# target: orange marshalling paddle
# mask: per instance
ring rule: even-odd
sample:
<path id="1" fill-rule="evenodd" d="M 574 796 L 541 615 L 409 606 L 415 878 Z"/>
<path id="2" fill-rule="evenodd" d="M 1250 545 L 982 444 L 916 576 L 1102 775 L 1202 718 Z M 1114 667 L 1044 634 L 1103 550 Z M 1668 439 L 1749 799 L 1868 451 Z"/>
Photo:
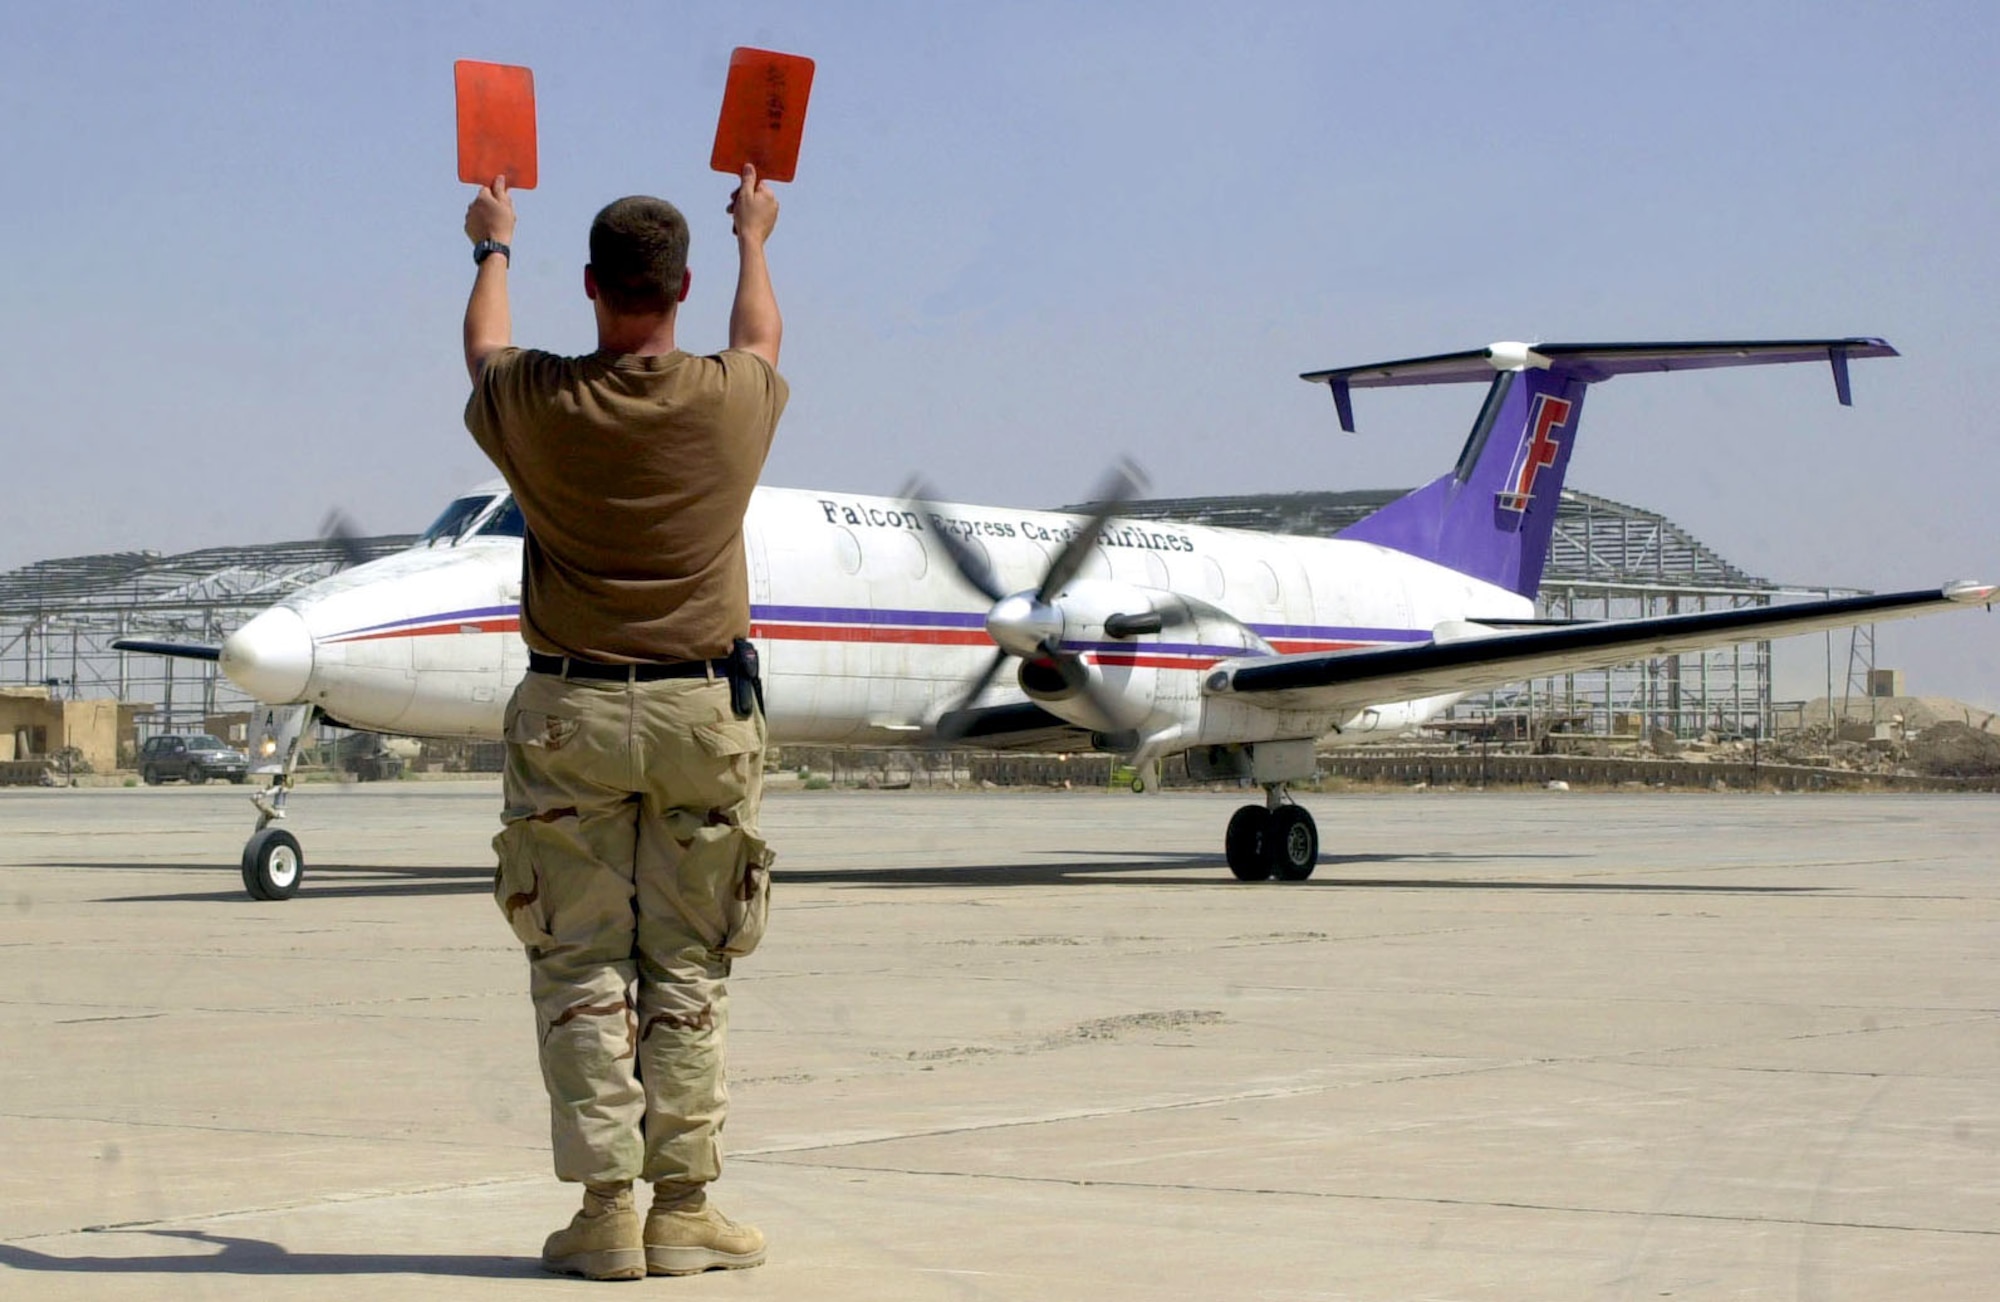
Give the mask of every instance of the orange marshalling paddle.
<path id="1" fill-rule="evenodd" d="M 457 110 L 458 150 L 458 178 L 465 183 L 486 185 L 504 174 L 510 189 L 533 189 L 537 182 L 537 152 L 533 76 L 528 67 L 461 60 L 454 64 Z"/>
<path id="2" fill-rule="evenodd" d="M 732 53 L 711 161 L 712 169 L 737 175 L 746 162 L 755 166 L 760 179 L 783 182 L 794 178 L 815 64 L 810 58 L 739 46 Z"/>

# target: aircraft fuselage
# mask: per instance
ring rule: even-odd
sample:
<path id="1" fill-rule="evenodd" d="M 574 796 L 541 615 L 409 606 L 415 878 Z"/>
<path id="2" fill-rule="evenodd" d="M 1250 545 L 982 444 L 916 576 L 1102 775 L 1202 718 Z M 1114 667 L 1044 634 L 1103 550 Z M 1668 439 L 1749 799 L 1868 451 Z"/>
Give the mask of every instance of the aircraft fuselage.
<path id="1" fill-rule="evenodd" d="M 1033 588 L 1080 522 L 1060 513 L 940 504 L 920 508 L 889 498 L 760 487 L 745 520 L 754 628 L 763 661 L 773 741 L 889 745 L 910 741 L 952 703 L 993 652 L 985 601 L 957 578 L 936 536 L 948 529 L 982 553 L 1008 590 Z M 1107 638 L 1068 642 L 1125 697 L 1187 722 L 1187 743 L 1209 734 L 1235 741 L 1321 735 L 1337 724 L 1349 738 L 1411 727 L 1450 698 L 1371 710 L 1346 718 L 1261 709 L 1199 698 L 1200 672 L 1227 657 L 1424 641 L 1447 619 L 1531 617 L 1532 603 L 1512 592 L 1373 544 L 1144 521 L 1112 522 L 1078 578 L 1078 585 L 1191 597 L 1224 613 L 1248 631 L 1199 629 L 1138 644 Z M 421 736 L 498 738 L 506 699 L 527 666 L 519 629 L 520 539 L 477 535 L 421 546 L 334 576 L 295 594 L 240 632 L 223 656 L 233 678 L 271 705 L 307 700 L 350 727 Z M 1001 703 L 1025 699 L 1005 675 L 988 698 Z"/>

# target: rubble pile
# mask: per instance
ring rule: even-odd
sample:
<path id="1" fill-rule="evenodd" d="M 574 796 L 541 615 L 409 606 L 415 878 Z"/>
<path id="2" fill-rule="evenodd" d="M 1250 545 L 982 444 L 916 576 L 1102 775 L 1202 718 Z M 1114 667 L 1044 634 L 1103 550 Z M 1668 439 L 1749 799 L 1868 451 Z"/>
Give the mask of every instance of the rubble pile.
<path id="1" fill-rule="evenodd" d="M 1835 698 L 1830 704 L 1825 696 L 1805 702 L 1801 708 L 1802 718 L 1809 725 L 1822 724 L 1831 717 L 1837 722 L 1894 723 L 1899 721 L 1904 728 L 1913 733 L 1947 721 L 1957 721 L 1986 731 L 2000 731 L 2000 718 L 1983 708 L 1944 696 L 1913 696 Z"/>
<path id="2" fill-rule="evenodd" d="M 1927 728 L 1908 744 L 1906 762 L 1910 769 L 1929 776 L 1970 778 L 2000 776 L 2000 736 L 1957 721 L 1946 721 Z"/>

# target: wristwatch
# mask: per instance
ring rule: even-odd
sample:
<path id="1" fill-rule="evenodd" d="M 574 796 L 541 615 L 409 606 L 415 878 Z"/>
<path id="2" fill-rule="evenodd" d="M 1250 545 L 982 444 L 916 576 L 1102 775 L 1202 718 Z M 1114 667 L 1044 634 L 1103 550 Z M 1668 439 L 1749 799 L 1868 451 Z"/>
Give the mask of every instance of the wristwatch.
<path id="1" fill-rule="evenodd" d="M 511 250 L 508 245 L 491 239 L 477 241 L 473 248 L 472 253 L 475 264 L 481 264 L 489 255 L 497 252 L 505 257 L 511 266 Z"/>

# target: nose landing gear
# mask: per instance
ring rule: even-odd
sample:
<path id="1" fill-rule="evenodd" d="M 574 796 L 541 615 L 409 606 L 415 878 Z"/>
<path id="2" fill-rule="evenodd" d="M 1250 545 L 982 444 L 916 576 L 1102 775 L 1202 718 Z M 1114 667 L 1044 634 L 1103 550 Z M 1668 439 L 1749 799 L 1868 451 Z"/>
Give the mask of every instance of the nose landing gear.
<path id="1" fill-rule="evenodd" d="M 262 771 L 271 773 L 270 785 L 250 797 L 259 813 L 255 829 L 243 848 L 240 871 L 245 889 L 252 899 L 263 901 L 288 900 L 297 894 L 304 881 L 306 860 L 297 837 L 275 824 L 286 818 L 286 801 L 293 783 L 293 771 L 298 760 L 302 736 L 316 707 L 302 705 L 281 709 L 266 709 L 263 721 L 264 732 L 256 744 L 262 758 L 279 764 L 275 771 L 267 765 Z"/>
<path id="2" fill-rule="evenodd" d="M 1266 805 L 1243 805 L 1231 818 L 1225 834 L 1225 854 L 1232 873 L 1238 880 L 1259 881 L 1274 878 L 1284 881 L 1308 880 L 1316 866 L 1319 842 L 1316 824 L 1309 811 L 1291 802 L 1283 784 L 1266 785 Z"/>

